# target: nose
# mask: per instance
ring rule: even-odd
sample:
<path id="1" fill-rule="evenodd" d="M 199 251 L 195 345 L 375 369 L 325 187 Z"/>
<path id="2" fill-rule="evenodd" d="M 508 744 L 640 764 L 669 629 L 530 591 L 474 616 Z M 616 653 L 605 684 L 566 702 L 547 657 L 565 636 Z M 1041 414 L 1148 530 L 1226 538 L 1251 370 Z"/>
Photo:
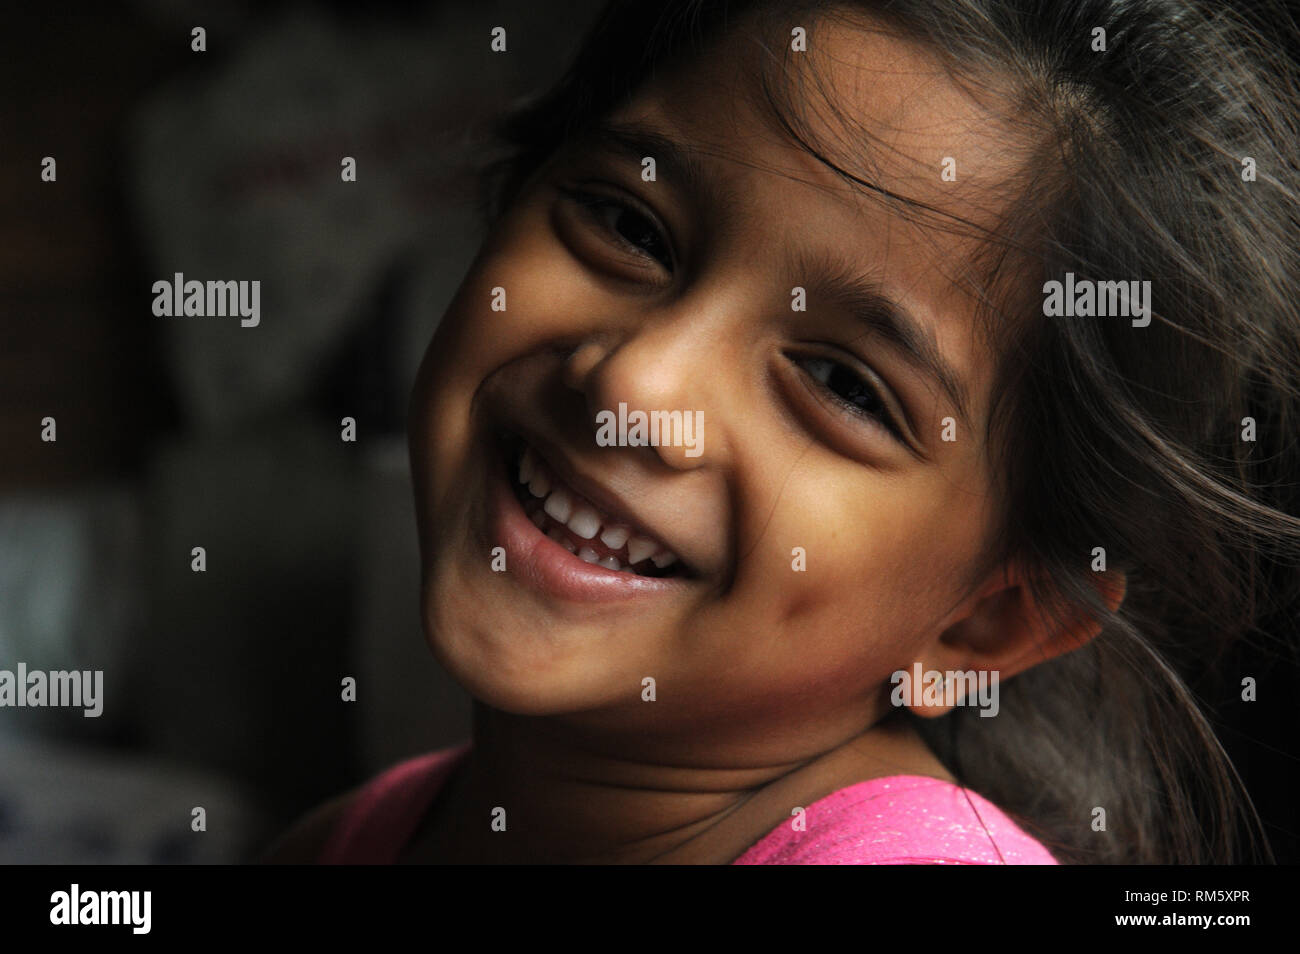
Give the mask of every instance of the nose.
<path id="1" fill-rule="evenodd" d="M 720 458 L 723 430 L 717 401 L 710 400 L 725 369 L 717 367 L 720 355 L 711 353 L 703 329 L 689 327 L 689 322 L 645 322 L 634 330 L 620 330 L 617 338 L 595 337 L 582 343 L 567 357 L 562 374 L 566 386 L 584 396 L 589 424 L 599 444 L 635 447 L 677 470 L 693 470 Z"/>

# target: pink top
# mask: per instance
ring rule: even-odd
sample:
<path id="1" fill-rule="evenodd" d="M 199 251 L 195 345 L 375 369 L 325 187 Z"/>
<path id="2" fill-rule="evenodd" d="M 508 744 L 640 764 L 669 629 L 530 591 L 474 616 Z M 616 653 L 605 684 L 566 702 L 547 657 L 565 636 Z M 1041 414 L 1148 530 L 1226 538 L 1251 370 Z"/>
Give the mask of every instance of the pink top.
<path id="1" fill-rule="evenodd" d="M 951 783 L 923 776 L 901 775 L 865 781 L 843 788 L 807 806 L 801 826 L 797 817 L 779 825 L 735 860 L 733 864 L 1058 864 L 1046 849 L 985 798 Z M 471 748 L 466 744 L 403 761 L 370 780 L 347 806 L 317 859 L 319 864 L 390 864 L 395 861 L 444 782 Z"/>

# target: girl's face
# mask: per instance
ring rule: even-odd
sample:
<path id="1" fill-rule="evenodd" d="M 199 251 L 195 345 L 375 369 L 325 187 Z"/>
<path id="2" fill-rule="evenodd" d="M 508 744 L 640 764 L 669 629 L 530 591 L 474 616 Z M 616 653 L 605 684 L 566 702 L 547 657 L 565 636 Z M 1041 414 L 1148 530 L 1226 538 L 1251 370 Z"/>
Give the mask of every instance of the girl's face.
<path id="1" fill-rule="evenodd" d="M 572 142 L 537 173 L 486 241 L 430 344 L 413 397 L 411 439 L 422 551 L 426 631 L 437 658 L 483 703 L 514 713 L 552 716 L 627 750 L 764 764 L 826 750 L 887 714 L 890 674 L 920 661 L 927 669 L 978 668 L 981 661 L 940 637 L 972 604 L 952 606 L 992 523 L 983 435 L 991 361 L 975 335 L 975 298 L 959 284 L 975 242 L 916 223 L 863 195 L 775 128 L 757 90 L 754 37 L 734 32 L 707 55 L 657 80 L 607 120 L 617 130 Z M 826 102 L 803 100 L 818 147 L 887 190 L 978 221 L 997 214 L 990 197 L 1010 175 L 996 119 L 955 86 L 924 47 L 863 27 L 810 28 L 807 52 L 786 54 L 797 70 L 815 63 L 816 86 L 873 134 L 869 142 L 829 120 Z M 611 412 L 616 438 L 620 404 L 626 413 L 680 412 L 703 432 L 660 433 L 661 446 L 611 446 L 598 440 L 601 412 Z M 584 562 L 553 536 L 646 572 L 671 551 L 670 575 L 661 577 Z M 565 491 L 534 525 L 535 495 Z M 535 491 L 518 483 L 525 448 Z"/>

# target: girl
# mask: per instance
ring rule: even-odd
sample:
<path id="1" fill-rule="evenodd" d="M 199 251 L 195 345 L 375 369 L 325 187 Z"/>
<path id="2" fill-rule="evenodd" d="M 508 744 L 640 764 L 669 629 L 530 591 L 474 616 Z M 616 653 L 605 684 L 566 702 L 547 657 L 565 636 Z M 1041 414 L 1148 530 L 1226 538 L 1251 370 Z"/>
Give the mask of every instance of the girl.
<path id="1" fill-rule="evenodd" d="M 501 129 L 508 150 L 485 170 L 487 238 L 432 341 L 411 400 L 410 437 L 423 562 L 425 631 L 433 653 L 476 698 L 473 744 L 409 761 L 317 811 L 287 838 L 276 858 L 317 861 L 1026 863 L 1231 861 L 1264 851 L 1249 802 L 1193 694 L 1235 640 L 1289 637 L 1297 600 L 1300 319 L 1295 301 L 1296 105 L 1284 53 L 1249 23 L 1187 3 L 1015 0 L 805 3 L 632 0 L 609 5 L 556 89 L 513 114 Z"/>

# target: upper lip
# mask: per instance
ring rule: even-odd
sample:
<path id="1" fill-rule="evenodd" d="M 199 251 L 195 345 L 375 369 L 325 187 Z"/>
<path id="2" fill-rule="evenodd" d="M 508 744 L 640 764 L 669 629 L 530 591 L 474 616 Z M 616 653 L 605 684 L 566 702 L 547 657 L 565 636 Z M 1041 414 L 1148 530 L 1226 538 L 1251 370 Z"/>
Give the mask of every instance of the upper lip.
<path id="1" fill-rule="evenodd" d="M 596 480 L 581 473 L 572 466 L 565 454 L 547 440 L 535 434 L 519 431 L 518 435 L 545 463 L 561 481 L 593 504 L 613 522 L 625 523 L 636 535 L 643 535 L 656 541 L 671 551 L 685 570 L 692 573 L 696 570 L 683 556 L 678 546 L 652 523 L 645 520 L 617 494 Z"/>

